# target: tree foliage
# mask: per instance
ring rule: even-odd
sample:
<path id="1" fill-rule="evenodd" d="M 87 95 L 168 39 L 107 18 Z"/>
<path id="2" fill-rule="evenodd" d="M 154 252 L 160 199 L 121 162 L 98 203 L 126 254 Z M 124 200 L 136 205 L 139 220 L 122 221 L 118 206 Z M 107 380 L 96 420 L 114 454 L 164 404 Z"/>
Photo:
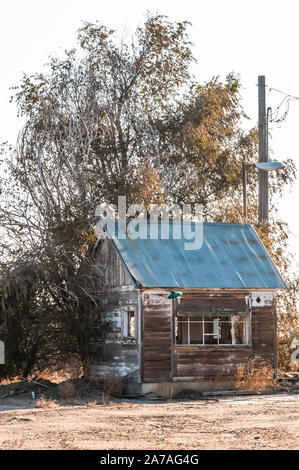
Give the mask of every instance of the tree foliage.
<path id="1" fill-rule="evenodd" d="M 21 131 L 16 149 L 2 148 L 4 172 L 0 182 L 1 198 L 0 218 L 2 229 L 0 275 L 2 290 L 1 318 L 7 325 L 21 316 L 24 321 L 19 322 L 21 353 L 11 352 L 12 361 L 22 365 L 19 356 L 30 350 L 38 361 L 47 356 L 63 357 L 70 352 L 79 354 L 86 365 L 89 361 L 88 338 L 88 322 L 90 315 L 99 310 L 103 294 L 98 287 L 106 267 L 95 263 L 96 241 L 94 237 L 95 209 L 102 202 L 116 204 L 118 195 L 126 195 L 128 203 L 202 203 L 208 220 L 243 221 L 241 201 L 242 188 L 241 163 L 257 160 L 257 132 L 254 128 L 245 133 L 242 124 L 246 116 L 240 104 L 240 82 L 237 76 L 229 74 L 223 82 L 218 77 L 200 85 L 191 74 L 190 67 L 194 59 L 187 32 L 189 24 L 185 22 L 173 23 L 161 15 L 148 17 L 144 24 L 138 28 L 131 42 L 115 43 L 113 31 L 100 24 L 85 23 L 78 33 L 79 50 L 66 51 L 63 58 L 52 58 L 43 72 L 30 76 L 25 75 L 13 98 L 26 122 Z M 290 266 L 282 255 L 287 238 L 287 230 L 281 221 L 272 220 L 270 228 L 256 227 L 285 275 Z M 249 218 L 253 223 L 257 218 L 257 174 L 251 173 L 248 182 Z M 294 178 L 294 164 L 289 160 L 285 170 L 276 175 L 275 190 L 279 191 Z M 284 309 L 289 301 L 286 295 Z"/>

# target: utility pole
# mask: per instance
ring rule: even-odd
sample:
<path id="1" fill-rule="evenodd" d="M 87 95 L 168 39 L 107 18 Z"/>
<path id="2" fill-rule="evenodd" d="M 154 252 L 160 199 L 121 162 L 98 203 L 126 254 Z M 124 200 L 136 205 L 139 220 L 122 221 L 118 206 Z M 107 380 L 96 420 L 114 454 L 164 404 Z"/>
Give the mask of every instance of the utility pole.
<path id="1" fill-rule="evenodd" d="M 267 146 L 268 134 L 268 116 L 266 116 L 266 108 L 265 85 L 265 76 L 261 75 L 263 76 L 258 76 L 258 104 L 259 128 L 259 162 L 268 162 L 268 150 Z M 268 172 L 263 171 L 259 170 L 259 222 L 268 222 Z"/>

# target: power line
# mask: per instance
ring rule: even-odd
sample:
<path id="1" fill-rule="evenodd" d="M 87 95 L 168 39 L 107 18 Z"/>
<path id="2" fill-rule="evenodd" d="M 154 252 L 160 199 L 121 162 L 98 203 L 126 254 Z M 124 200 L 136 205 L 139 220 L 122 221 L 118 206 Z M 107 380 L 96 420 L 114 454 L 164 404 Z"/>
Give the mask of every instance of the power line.
<path id="1" fill-rule="evenodd" d="M 274 112 L 273 113 L 271 109 L 270 120 L 270 122 L 273 122 L 277 124 L 281 124 L 284 120 L 285 121 L 287 116 L 289 112 L 290 102 L 295 100 L 299 100 L 299 97 L 286 93 L 273 87 L 270 87 L 266 85 L 269 89 L 269 90 L 267 95 L 268 97 L 272 90 L 284 95 L 284 97 L 280 104 L 275 108 Z M 284 103 L 285 101 L 285 109 L 282 115 L 279 116 L 279 112 L 281 107 Z"/>
<path id="2" fill-rule="evenodd" d="M 299 100 L 299 97 L 286 93 L 273 87 L 268 87 L 270 86 L 266 85 L 269 89 L 268 95 L 269 93 L 270 95 L 271 90 L 273 90 L 279 93 L 283 94 L 287 97 L 289 97 L 295 99 L 295 100 Z"/>

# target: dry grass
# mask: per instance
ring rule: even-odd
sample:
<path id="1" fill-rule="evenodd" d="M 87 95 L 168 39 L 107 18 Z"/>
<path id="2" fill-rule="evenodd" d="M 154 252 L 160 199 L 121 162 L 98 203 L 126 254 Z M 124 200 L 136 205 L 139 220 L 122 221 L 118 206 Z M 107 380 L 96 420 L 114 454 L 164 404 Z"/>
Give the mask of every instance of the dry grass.
<path id="1" fill-rule="evenodd" d="M 35 371 L 35 374 L 41 379 L 48 380 L 54 383 L 60 383 L 72 379 L 80 379 L 83 375 L 83 370 L 82 365 L 78 359 L 73 359 L 75 360 L 71 361 L 62 368 L 51 368 L 45 369 L 41 371 Z"/>
<path id="2" fill-rule="evenodd" d="M 21 380 L 22 380 L 20 376 L 13 376 L 15 377 L 5 378 L 0 379 L 0 386 L 10 385 L 11 384 L 21 382 Z"/>
<path id="3" fill-rule="evenodd" d="M 104 379 L 103 384 L 103 391 L 105 395 L 109 398 L 110 397 L 116 397 L 116 398 L 120 397 L 124 388 L 124 382 L 123 378 L 115 375 L 111 374 Z"/>
<path id="4" fill-rule="evenodd" d="M 54 383 L 59 384 L 68 380 L 77 379 L 82 378 L 83 374 L 83 367 L 78 358 L 76 358 L 70 361 L 62 367 L 56 367 L 46 368 L 42 370 L 35 368 L 32 372 L 28 377 L 29 382 L 32 379 L 38 380 L 42 379 Z M 4 378 L 0 378 L 0 385 L 7 385 L 22 381 L 22 376 L 13 376 L 15 377 Z"/>
<path id="5" fill-rule="evenodd" d="M 43 395 L 37 400 L 35 407 L 38 408 L 44 408 L 42 409 L 49 408 L 56 408 L 58 405 L 54 400 L 45 398 Z"/>
<path id="6" fill-rule="evenodd" d="M 98 404 L 97 400 L 93 400 L 95 401 L 89 402 L 87 403 L 87 407 L 94 407 L 98 405 Z"/>
<path id="7" fill-rule="evenodd" d="M 233 377 L 235 384 L 237 390 L 253 390 L 264 389 L 268 387 L 272 387 L 276 385 L 273 375 L 273 368 L 269 362 L 259 362 L 256 358 L 249 361 L 248 366 L 240 365 L 238 368 L 237 372 Z"/>

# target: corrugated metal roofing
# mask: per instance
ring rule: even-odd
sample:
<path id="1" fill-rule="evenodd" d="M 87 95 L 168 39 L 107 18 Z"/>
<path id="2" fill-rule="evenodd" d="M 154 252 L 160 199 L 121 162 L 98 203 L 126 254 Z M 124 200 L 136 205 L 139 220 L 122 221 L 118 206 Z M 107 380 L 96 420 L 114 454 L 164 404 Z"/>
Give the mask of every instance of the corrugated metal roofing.
<path id="1" fill-rule="evenodd" d="M 147 287 L 193 288 L 276 289 L 287 287 L 257 234 L 250 224 L 222 223 L 203 223 L 203 242 L 201 248 L 194 250 L 185 250 L 185 243 L 190 241 L 183 238 L 179 239 L 173 239 L 173 224 L 170 224 L 170 234 L 169 239 L 161 239 L 160 230 L 158 239 L 133 239 L 128 236 L 123 240 L 120 223 L 116 228 L 116 234 L 114 242 L 120 255 L 132 276 L 138 284 Z M 191 229 L 195 229 L 195 222 L 192 222 Z M 159 230 L 164 225 L 159 223 Z M 147 231 L 149 223 L 145 222 Z"/>

